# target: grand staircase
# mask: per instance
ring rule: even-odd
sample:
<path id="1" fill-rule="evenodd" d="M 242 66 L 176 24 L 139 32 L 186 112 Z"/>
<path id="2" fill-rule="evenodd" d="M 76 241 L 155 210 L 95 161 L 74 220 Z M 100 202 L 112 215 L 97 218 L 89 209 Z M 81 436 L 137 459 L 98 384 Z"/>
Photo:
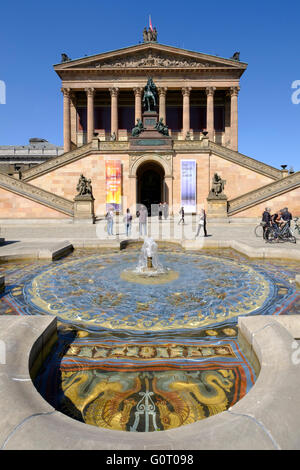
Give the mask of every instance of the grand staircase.
<path id="1" fill-rule="evenodd" d="M 0 188 L 4 189 L 43 205 L 72 217 L 73 217 L 74 213 L 74 202 L 67 199 L 49 192 L 25 182 L 9 176 L 0 172 Z"/>
<path id="2" fill-rule="evenodd" d="M 52 171 L 63 166 L 79 159 L 90 153 L 91 149 L 93 149 L 93 142 L 89 143 L 61 155 L 50 159 L 45 162 L 35 166 L 27 170 L 22 173 L 22 181 L 28 182 L 29 181 Z"/>
<path id="3" fill-rule="evenodd" d="M 258 204 L 263 202 L 268 201 L 273 198 L 280 195 L 292 190 L 300 187 L 300 171 L 297 172 L 279 180 L 273 182 L 260 188 L 244 194 L 243 195 L 228 201 L 228 216 L 234 215 L 238 213 L 254 206 Z"/>

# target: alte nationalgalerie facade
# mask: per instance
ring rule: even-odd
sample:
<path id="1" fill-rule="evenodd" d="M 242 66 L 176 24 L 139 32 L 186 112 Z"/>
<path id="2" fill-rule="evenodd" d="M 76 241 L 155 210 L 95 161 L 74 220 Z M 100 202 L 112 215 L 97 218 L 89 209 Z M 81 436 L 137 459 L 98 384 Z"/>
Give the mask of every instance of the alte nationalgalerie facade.
<path id="1" fill-rule="evenodd" d="M 238 99 L 241 77 L 248 65 L 239 60 L 239 53 L 228 59 L 159 44 L 155 39 L 133 46 L 71 61 L 64 53 L 61 63 L 53 67 L 60 78 L 63 95 L 64 132 L 64 153 L 24 171 L 20 179 L 0 172 L 0 219 L 33 219 L 72 219 L 75 215 L 76 188 L 81 173 L 92 182 L 95 216 L 102 216 L 107 210 L 107 167 L 119 167 L 119 188 L 124 211 L 127 207 L 134 208 L 140 203 L 150 206 L 159 202 L 168 202 L 170 214 L 177 213 L 183 203 L 183 191 L 189 192 L 192 184 L 193 212 L 204 206 L 211 217 L 220 215 L 232 218 L 246 218 L 259 217 L 266 205 L 279 209 L 287 206 L 294 213 L 300 215 L 300 172 L 290 174 L 285 170 L 280 170 L 238 152 Z M 155 87 L 157 100 L 150 120 L 144 105 L 145 88 L 150 77 Z M 211 192 L 213 176 L 217 174 L 225 183 L 223 200 L 212 204 L 208 197 Z M 157 125 L 158 120 L 168 128 L 168 135 L 158 134 Z M 133 138 L 132 130 L 138 122 L 142 127 L 142 132 Z"/>

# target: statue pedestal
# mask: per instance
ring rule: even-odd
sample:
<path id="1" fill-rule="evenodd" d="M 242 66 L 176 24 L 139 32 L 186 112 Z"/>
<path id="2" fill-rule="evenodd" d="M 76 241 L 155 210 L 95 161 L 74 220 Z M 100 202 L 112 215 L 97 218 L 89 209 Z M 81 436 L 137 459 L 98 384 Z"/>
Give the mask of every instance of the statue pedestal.
<path id="1" fill-rule="evenodd" d="M 73 221 L 76 223 L 95 223 L 94 204 L 94 197 L 90 194 L 85 195 L 79 195 L 74 198 L 74 217 Z"/>
<path id="2" fill-rule="evenodd" d="M 149 129 L 153 130 L 156 125 L 158 121 L 158 113 L 155 111 L 144 111 L 142 117 L 143 127 L 144 125 L 145 130 L 149 130 Z"/>
<path id="3" fill-rule="evenodd" d="M 142 121 L 144 129 L 138 136 L 129 138 L 130 149 L 135 150 L 153 150 L 157 149 L 170 150 L 172 149 L 172 139 L 170 136 L 166 136 L 159 132 L 155 127 L 158 121 L 158 113 L 155 111 L 144 111 L 142 117 Z"/>
<path id="4" fill-rule="evenodd" d="M 228 218 L 227 207 L 227 197 L 224 195 L 220 197 L 208 197 L 207 200 L 208 205 L 207 206 L 207 214 L 208 218 L 212 218 L 221 219 Z"/>

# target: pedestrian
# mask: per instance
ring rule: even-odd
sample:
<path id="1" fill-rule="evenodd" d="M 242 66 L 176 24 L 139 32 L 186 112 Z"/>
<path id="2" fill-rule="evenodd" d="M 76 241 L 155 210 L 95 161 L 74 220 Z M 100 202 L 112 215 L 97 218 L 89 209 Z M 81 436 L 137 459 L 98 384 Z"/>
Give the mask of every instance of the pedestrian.
<path id="1" fill-rule="evenodd" d="M 271 209 L 267 207 L 266 206 L 265 210 L 262 215 L 263 234 L 263 238 L 266 240 L 268 240 L 270 225 L 271 227 Z"/>
<path id="2" fill-rule="evenodd" d="M 179 213 L 181 216 L 180 221 L 179 219 L 178 225 L 182 222 L 184 225 L 184 207 L 182 206 L 179 212 Z"/>
<path id="3" fill-rule="evenodd" d="M 165 202 L 164 201 L 163 208 L 163 214 L 165 221 L 168 217 L 168 204 Z"/>
<path id="4" fill-rule="evenodd" d="M 108 235 L 113 235 L 113 229 L 114 213 L 112 209 L 113 208 L 110 208 L 106 215 L 107 225 L 107 229 Z"/>
<path id="5" fill-rule="evenodd" d="M 198 222 L 198 228 L 197 233 L 195 237 L 196 239 L 199 235 L 202 227 L 204 231 L 204 236 L 207 237 L 206 220 L 206 214 L 204 209 L 201 209 L 200 212 Z"/>
<path id="6" fill-rule="evenodd" d="M 145 206 L 143 206 L 140 208 L 139 221 L 139 231 L 140 235 L 143 235 L 143 231 L 145 236 L 147 235 L 147 222 L 148 212 Z"/>
<path id="7" fill-rule="evenodd" d="M 282 215 L 282 219 L 286 222 L 287 222 L 287 223 L 290 228 L 291 222 L 291 221 L 293 218 L 291 213 L 289 212 L 287 207 L 285 208 L 281 211 Z"/>
<path id="8" fill-rule="evenodd" d="M 161 202 L 160 202 L 158 206 L 158 216 L 159 220 L 162 220 L 163 206 Z"/>
<path id="9" fill-rule="evenodd" d="M 125 225 L 126 235 L 128 238 L 131 234 L 132 218 L 131 212 L 130 214 L 130 209 L 128 208 L 126 212 L 126 214 L 123 220 L 124 220 Z"/>

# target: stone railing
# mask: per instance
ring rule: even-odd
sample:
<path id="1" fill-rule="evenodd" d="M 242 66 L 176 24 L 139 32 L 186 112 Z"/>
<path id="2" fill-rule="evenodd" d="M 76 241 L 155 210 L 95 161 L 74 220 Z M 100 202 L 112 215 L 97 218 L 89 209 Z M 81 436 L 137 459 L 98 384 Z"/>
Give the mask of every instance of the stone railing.
<path id="1" fill-rule="evenodd" d="M 240 153 L 223 146 L 217 144 L 213 142 L 209 141 L 209 146 L 210 150 L 224 158 L 230 161 L 238 164 L 256 172 L 264 175 L 276 180 L 282 179 L 283 175 L 282 171 L 264 163 L 259 161 Z"/>
<path id="2" fill-rule="evenodd" d="M 228 201 L 228 215 L 233 215 L 239 212 L 249 208 L 286 192 L 300 187 L 300 171 L 262 187 L 247 193 L 243 195 Z"/>
<path id="3" fill-rule="evenodd" d="M 92 142 L 77 148 L 69 152 L 64 153 L 60 156 L 52 158 L 47 161 L 27 170 L 23 172 L 22 177 L 22 181 L 28 182 L 33 179 L 43 175 L 60 167 L 68 163 L 75 161 L 83 156 L 93 148 L 94 142 Z"/>
<path id="4" fill-rule="evenodd" d="M 18 180 L 5 174 L 0 173 L 0 188 L 4 189 L 43 205 L 63 213 L 69 216 L 74 216 L 74 202 L 64 198 L 34 186 L 25 182 L 21 180 Z"/>
<path id="5" fill-rule="evenodd" d="M 206 138 L 199 140 L 182 140 L 174 141 L 173 146 L 174 150 L 186 152 L 190 151 L 195 152 L 201 152 L 210 151 L 227 160 L 247 168 L 277 181 L 283 177 L 282 171 L 271 166 L 223 146 L 211 141 Z"/>

